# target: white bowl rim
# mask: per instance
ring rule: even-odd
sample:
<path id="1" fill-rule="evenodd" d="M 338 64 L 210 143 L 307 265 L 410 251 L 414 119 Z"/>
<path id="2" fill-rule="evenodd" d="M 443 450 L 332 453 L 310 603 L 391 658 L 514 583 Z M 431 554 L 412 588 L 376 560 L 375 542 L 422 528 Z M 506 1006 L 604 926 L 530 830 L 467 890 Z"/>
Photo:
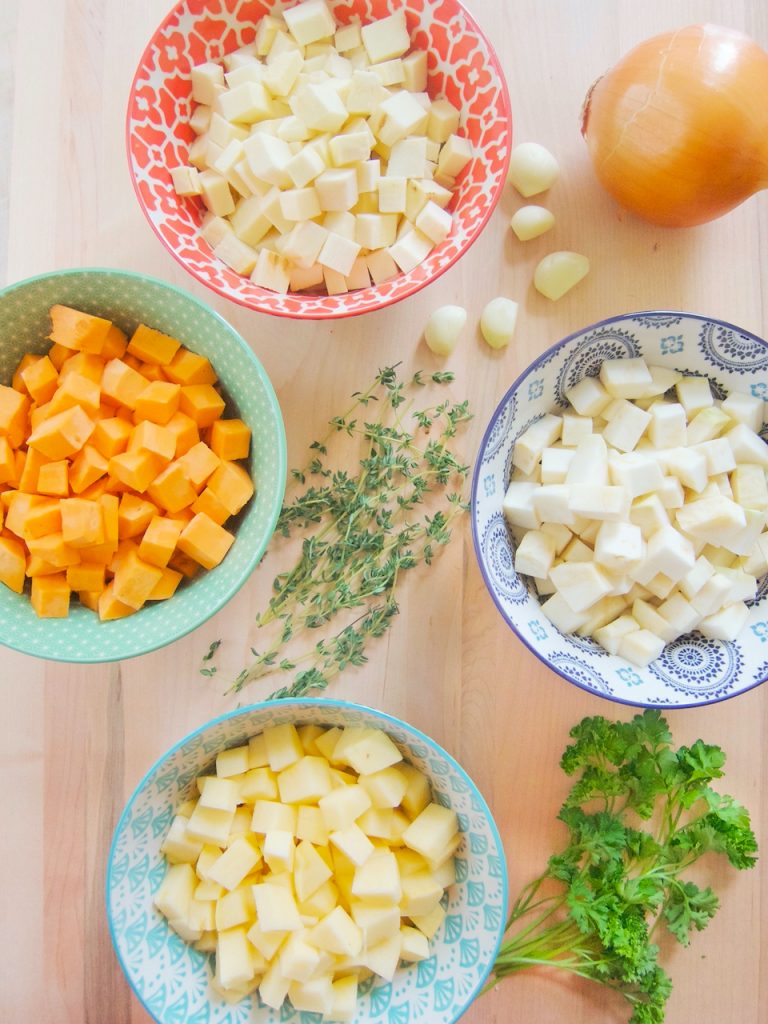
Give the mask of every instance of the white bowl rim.
<path id="1" fill-rule="evenodd" d="M 499 935 L 487 968 L 467 997 L 460 1011 L 453 1019 L 456 1024 L 481 992 L 493 967 L 506 931 L 509 908 L 509 878 L 503 842 L 491 810 L 481 791 L 458 761 L 430 736 L 404 720 L 381 710 L 355 702 L 339 699 L 319 698 L 287 698 L 267 700 L 240 707 L 209 720 L 189 733 L 166 750 L 148 769 L 134 788 L 115 826 L 108 853 L 104 892 L 106 917 L 112 946 L 131 991 L 152 1019 L 157 1020 L 134 984 L 120 950 L 110 910 L 110 895 L 114 857 L 117 841 L 136 799 L 163 762 L 196 737 L 226 721 L 254 713 L 276 708 L 312 708 L 327 707 L 367 714 L 395 727 L 404 728 L 446 760 L 469 786 L 477 799 L 499 853 L 502 876 L 502 911 Z"/>
<path id="2" fill-rule="evenodd" d="M 740 690 L 710 699 L 671 705 L 652 701 L 634 701 L 607 693 L 598 694 L 583 683 L 573 679 L 547 660 L 535 646 L 527 640 L 507 614 L 498 599 L 491 585 L 483 563 L 477 531 L 475 512 L 480 475 L 481 458 L 493 429 L 501 416 L 509 400 L 527 376 L 541 364 L 551 358 L 555 352 L 577 338 L 597 329 L 618 323 L 646 316 L 662 317 L 667 316 L 715 324 L 736 332 L 767 348 L 768 342 L 759 336 L 728 321 L 705 314 L 673 309 L 647 309 L 614 315 L 578 329 L 553 344 L 523 369 L 499 401 L 492 415 L 478 447 L 473 474 L 470 498 L 472 538 L 476 560 L 487 591 L 501 616 L 522 643 L 552 672 L 568 683 L 577 687 L 592 696 L 596 696 L 614 703 L 633 707 L 661 709 L 665 711 L 698 708 L 737 698 L 768 681 L 768 677 L 754 681 Z"/>

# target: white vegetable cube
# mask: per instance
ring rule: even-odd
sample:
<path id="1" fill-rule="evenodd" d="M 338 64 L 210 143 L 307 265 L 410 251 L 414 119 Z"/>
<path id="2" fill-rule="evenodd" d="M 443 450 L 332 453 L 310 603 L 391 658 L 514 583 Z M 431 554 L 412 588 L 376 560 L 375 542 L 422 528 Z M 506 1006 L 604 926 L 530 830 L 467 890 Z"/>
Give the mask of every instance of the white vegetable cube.
<path id="1" fill-rule="evenodd" d="M 404 844 L 430 860 L 438 860 L 457 832 L 458 826 L 456 814 L 450 809 L 434 802 L 427 805 L 413 821 L 402 837 Z"/>
<path id="2" fill-rule="evenodd" d="M 244 838 L 237 837 L 208 870 L 208 879 L 220 885 L 227 890 L 234 890 L 262 859 L 261 854 L 255 844 Z"/>
<path id="3" fill-rule="evenodd" d="M 355 956 L 361 951 L 363 944 L 362 930 L 341 906 L 337 906 L 308 932 L 308 941 L 319 948 L 338 955 Z"/>
<path id="4" fill-rule="evenodd" d="M 445 919 L 446 913 L 442 906 L 438 905 L 430 914 L 422 916 L 417 915 L 411 919 L 413 924 L 429 939 L 434 938 Z"/>
<path id="5" fill-rule="evenodd" d="M 291 34 L 300 45 L 306 45 L 333 36 L 336 30 L 336 23 L 332 13 L 324 0 L 303 0 L 303 2 L 283 11 L 283 16 Z"/>
<path id="6" fill-rule="evenodd" d="M 531 529 L 537 529 L 541 524 L 541 520 L 535 510 L 534 499 L 540 489 L 538 485 L 534 483 L 513 481 L 509 485 L 506 492 L 502 507 L 506 519 L 511 525 Z"/>
<path id="7" fill-rule="evenodd" d="M 656 608 L 643 599 L 637 598 L 632 605 L 632 615 L 639 625 L 641 629 L 645 629 L 650 631 L 667 643 L 673 641 L 682 631 L 676 625 L 660 615 Z"/>
<path id="8" fill-rule="evenodd" d="M 408 273 L 420 265 L 430 253 L 434 244 L 431 239 L 418 230 L 413 230 L 400 238 L 393 244 L 389 246 L 387 250 L 403 273 Z M 392 181 L 405 179 L 391 179 L 381 178 L 380 183 L 388 180 Z"/>
<path id="9" fill-rule="evenodd" d="M 154 904 L 161 913 L 171 921 L 186 919 L 197 883 L 197 877 L 190 863 L 179 863 L 170 866 L 158 890 L 153 897 Z"/>
<path id="10" fill-rule="evenodd" d="M 238 274 L 249 275 L 255 267 L 258 260 L 258 252 L 234 234 L 228 232 L 213 249 L 214 255 Z"/>
<path id="11" fill-rule="evenodd" d="M 537 577 L 547 577 L 555 559 L 555 539 L 550 535 L 539 530 L 528 530 L 522 538 L 517 547 L 514 562 L 516 572 Z"/>
<path id="12" fill-rule="evenodd" d="M 350 743 L 344 747 L 345 762 L 359 774 L 378 772 L 402 761 L 402 754 L 394 743 L 385 732 L 377 729 L 366 729 Z"/>
<path id="13" fill-rule="evenodd" d="M 687 438 L 688 444 L 695 444 L 717 437 L 725 427 L 731 424 L 731 420 L 721 408 L 713 405 L 698 411 L 689 421 L 687 431 Z"/>
<path id="14" fill-rule="evenodd" d="M 258 988 L 260 999 L 268 1006 L 277 1010 L 281 1008 L 288 993 L 291 983 L 289 979 L 285 978 L 279 968 L 279 963 L 274 962 L 264 974 Z"/>
<path id="15" fill-rule="evenodd" d="M 433 101 L 429 113 L 427 128 L 427 134 L 430 139 L 439 143 L 446 143 L 450 137 L 458 131 L 460 118 L 460 112 L 446 98 Z"/>
<path id="16" fill-rule="evenodd" d="M 393 244 L 396 238 L 398 219 L 397 214 L 388 214 L 372 213 L 370 214 L 358 214 L 355 219 L 355 241 L 364 248 L 373 250 Z"/>
<path id="17" fill-rule="evenodd" d="M 365 789 L 361 785 L 354 784 L 347 786 L 343 786 L 333 790 L 328 794 L 320 798 L 319 806 L 329 833 L 335 831 L 343 830 L 353 823 L 359 816 L 371 806 L 371 800 Z"/>
<path id="18" fill-rule="evenodd" d="M 671 476 L 664 476 L 657 488 L 656 492 L 663 506 L 667 509 L 673 509 L 680 508 L 684 504 L 685 498 L 683 487 L 679 479 Z"/>
<path id="19" fill-rule="evenodd" d="M 713 405 L 714 401 L 708 378 L 693 376 L 684 376 L 675 386 L 678 401 L 684 408 L 689 419 L 701 410 Z"/>
<path id="20" fill-rule="evenodd" d="M 559 439 L 562 428 L 562 418 L 551 414 L 545 414 L 529 426 L 516 440 L 514 447 L 512 461 L 514 465 L 526 473 L 532 472 L 544 449 L 552 445 Z"/>
<path id="21" fill-rule="evenodd" d="M 375 133 L 386 146 L 392 147 L 409 136 L 420 135 L 427 127 L 429 114 L 410 92 L 402 90 L 393 94 L 379 105 L 377 114 L 384 117 L 379 131 Z M 422 139 L 420 146 L 422 160 L 426 160 L 426 139 Z M 424 177 L 423 168 L 421 173 L 413 176 Z"/>
<path id="22" fill-rule="evenodd" d="M 649 493 L 637 498 L 632 503 L 629 514 L 630 522 L 640 526 L 643 536 L 646 540 L 661 527 L 669 525 L 669 517 L 657 494 Z"/>
<path id="23" fill-rule="evenodd" d="M 768 487 L 766 483 L 766 473 L 764 467 L 754 464 L 742 464 L 736 466 L 731 478 L 731 483 L 735 500 L 743 507 L 764 510 L 768 508 Z"/>
<path id="24" fill-rule="evenodd" d="M 587 376 L 565 392 L 566 397 L 577 413 L 581 416 L 595 417 L 610 403 L 611 397 L 600 382 L 597 377 Z"/>
<path id="25" fill-rule="evenodd" d="M 651 421 L 650 414 L 641 409 L 636 405 L 625 399 L 618 399 L 618 405 L 614 414 L 602 433 L 606 442 L 621 451 L 628 452 L 634 449 Z"/>
<path id="26" fill-rule="evenodd" d="M 284 167 L 295 188 L 303 188 L 318 177 L 326 168 L 326 164 L 317 148 L 309 146 L 305 146 L 294 155 L 290 159 Z"/>
<path id="27" fill-rule="evenodd" d="M 611 591 L 611 584 L 608 578 L 594 562 L 564 562 L 552 568 L 549 575 L 559 593 L 574 612 L 583 612 Z"/>
<path id="28" fill-rule="evenodd" d="M 286 169 L 293 156 L 290 146 L 285 141 L 265 132 L 259 132 L 249 136 L 243 144 L 249 168 L 256 176 L 274 186 L 283 187 L 289 186 L 291 182 Z"/>
<path id="29" fill-rule="evenodd" d="M 368 254 L 364 257 L 371 279 L 375 285 L 381 284 L 394 277 L 399 273 L 397 265 L 387 249 L 382 249 Z"/>
<path id="30" fill-rule="evenodd" d="M 358 47 L 362 44 L 361 27 L 358 21 L 353 21 L 337 28 L 334 37 L 334 45 L 336 50 L 340 53 L 345 53 Z"/>
<path id="31" fill-rule="evenodd" d="M 464 137 L 451 134 L 442 147 L 438 161 L 438 169 L 441 173 L 456 178 L 473 157 L 473 150 L 470 141 Z"/>
<path id="32" fill-rule="evenodd" d="M 321 209 L 327 211 L 343 211 L 348 210 L 357 203 L 358 196 L 357 175 L 355 170 L 351 168 L 336 168 L 323 171 L 315 180 L 315 185 L 319 198 Z"/>
<path id="33" fill-rule="evenodd" d="M 566 546 L 562 553 L 562 561 L 569 562 L 591 562 L 594 557 L 594 553 L 591 547 L 582 541 L 580 537 L 574 536 Z"/>
<path id="34" fill-rule="evenodd" d="M 171 826 L 161 846 L 161 852 L 170 863 L 187 863 L 194 864 L 197 860 L 202 849 L 202 840 L 189 836 L 187 832 L 189 817 L 177 814 L 172 821 Z"/>
<path id="35" fill-rule="evenodd" d="M 736 462 L 731 446 L 726 438 L 721 437 L 708 440 L 689 447 L 693 451 L 700 453 L 705 456 L 707 474 L 711 477 L 730 472 L 736 468 Z"/>
<path id="36" fill-rule="evenodd" d="M 427 51 L 416 49 L 403 58 L 404 86 L 410 93 L 426 92 L 428 79 Z"/>
<path id="37" fill-rule="evenodd" d="M 387 174 L 394 177 L 417 178 L 421 179 L 425 177 L 427 166 L 427 158 L 426 154 L 427 142 L 425 136 L 410 136 L 394 142 L 391 147 L 387 168 Z"/>
<path id="38" fill-rule="evenodd" d="M 324 269 L 320 264 L 316 263 L 306 268 L 296 265 L 292 265 L 290 270 L 289 285 L 291 291 L 300 291 L 315 288 L 323 284 L 324 278 Z"/>
<path id="39" fill-rule="evenodd" d="M 378 75 L 374 71 L 358 69 L 353 72 L 346 98 L 345 104 L 350 115 L 371 115 L 378 107 L 381 102 L 389 96 Z"/>
<path id="40" fill-rule="evenodd" d="M 574 514 L 598 520 L 610 520 L 614 521 L 626 519 L 629 512 L 631 497 L 624 488 L 610 485 L 596 486 L 585 483 L 569 484 L 569 493 L 568 504 L 570 509 Z"/>
<path id="41" fill-rule="evenodd" d="M 257 799 L 262 799 L 274 801 L 278 798 L 277 777 L 267 766 L 249 769 L 245 774 L 240 784 L 240 798 L 247 804 L 253 805 Z"/>
<path id="42" fill-rule="evenodd" d="M 198 783 L 200 794 L 198 808 L 209 808 L 233 813 L 240 799 L 240 781 L 210 776 L 199 778 Z"/>
<path id="43" fill-rule="evenodd" d="M 288 872 L 293 871 L 295 848 L 294 836 L 292 831 L 273 829 L 265 833 L 262 850 L 265 863 L 273 873 Z"/>
<path id="44" fill-rule="evenodd" d="M 243 985 L 252 979 L 256 973 L 252 948 L 248 941 L 245 928 L 236 927 L 231 929 L 220 931 L 217 937 L 216 952 L 216 972 L 217 980 L 223 988 L 231 988 Z"/>
<path id="45" fill-rule="evenodd" d="M 436 244 L 440 244 L 450 233 L 453 221 L 452 215 L 446 210 L 437 205 L 434 201 L 429 200 L 418 214 L 415 223 L 417 228 Z"/>
<path id="46" fill-rule="evenodd" d="M 410 49 L 410 40 L 404 11 L 400 10 L 387 17 L 374 21 L 362 26 L 361 33 L 362 41 L 371 63 L 378 63 L 402 56 Z"/>
<path id="47" fill-rule="evenodd" d="M 290 723 L 266 727 L 263 732 L 269 766 L 273 771 L 278 773 L 301 759 L 304 755 L 303 747 L 295 725 Z"/>
<path id="48" fill-rule="evenodd" d="M 338 903 L 340 894 L 339 889 L 332 881 L 326 881 L 309 896 L 298 904 L 299 909 L 306 923 L 311 923 L 306 920 L 310 917 L 318 919 L 332 910 Z"/>
<path id="49" fill-rule="evenodd" d="M 307 940 L 304 932 L 293 932 L 287 938 L 278 955 L 279 970 L 284 977 L 293 981 L 305 981 L 311 977 L 319 967 L 321 958 L 317 947 L 310 944 Z"/>
<path id="50" fill-rule="evenodd" d="M 299 51 L 294 50 L 282 53 L 275 57 L 265 69 L 262 79 L 264 85 L 274 97 L 285 97 L 289 95 L 294 87 L 304 64 L 304 60 Z"/>
<path id="51" fill-rule="evenodd" d="M 644 452 L 633 451 L 624 453 L 612 452 L 608 462 L 610 479 L 613 484 L 624 488 L 632 499 L 640 495 L 654 491 L 659 492 L 664 485 L 665 480 L 657 459 Z"/>
<path id="52" fill-rule="evenodd" d="M 652 632 L 646 629 L 637 629 L 626 634 L 619 640 L 617 654 L 631 663 L 639 667 L 644 667 L 659 657 L 664 648 L 664 641 Z"/>
<path id="53" fill-rule="evenodd" d="M 698 631 L 706 637 L 726 641 L 732 641 L 736 639 L 746 624 L 749 617 L 749 609 L 744 603 L 739 602 L 729 604 L 702 619 L 697 626 Z"/>
<path id="54" fill-rule="evenodd" d="M 325 757 L 306 755 L 279 773 L 277 778 L 280 800 L 284 803 L 309 803 L 314 802 L 331 791 L 332 787 L 328 763 Z"/>
<path id="55" fill-rule="evenodd" d="M 329 295 L 334 295 L 346 293 L 349 289 L 347 283 L 346 276 L 329 267 L 323 266 L 323 279 L 325 284 L 326 290 Z"/>
<path id="56" fill-rule="evenodd" d="M 676 511 L 676 520 L 679 528 L 694 537 L 717 544 L 730 534 L 734 534 L 746 526 L 746 518 L 744 510 L 737 503 L 721 494 L 717 494 L 689 502 Z"/>
<path id="57" fill-rule="evenodd" d="M 285 239 L 282 255 L 293 262 L 299 267 L 307 269 L 312 267 L 317 262 L 320 252 L 328 237 L 328 232 L 326 228 L 311 220 L 297 223 Z"/>
<path id="58" fill-rule="evenodd" d="M 224 217 L 232 213 L 236 207 L 231 193 L 229 184 L 223 176 L 214 170 L 206 170 L 199 174 L 199 182 L 202 198 L 206 206 L 214 215 Z"/>
<path id="59" fill-rule="evenodd" d="M 310 186 L 305 188 L 287 189 L 280 193 L 280 203 L 282 215 L 287 221 L 296 222 L 301 222 L 310 220 L 321 215 L 322 211 L 318 193 L 315 188 Z"/>
<path id="60" fill-rule="evenodd" d="M 231 217 L 231 224 L 235 234 L 242 242 L 251 247 L 256 246 L 269 231 L 271 226 L 270 222 L 263 212 L 262 197 L 253 195 L 239 201 Z M 217 247 L 218 243 L 214 241 L 213 248 Z"/>
<path id="61" fill-rule="evenodd" d="M 202 194 L 202 184 L 200 180 L 199 172 L 197 168 L 193 166 L 180 166 L 171 169 L 171 176 L 174 189 L 177 195 L 184 196 L 196 196 Z"/>
<path id="62" fill-rule="evenodd" d="M 577 447 L 582 440 L 593 433 L 593 422 L 591 417 L 580 416 L 569 413 L 564 413 L 562 417 L 562 422 L 561 443 L 567 447 Z"/>
<path id="63" fill-rule="evenodd" d="M 325 1016 L 329 1014 L 333 1001 L 332 979 L 330 974 L 322 974 L 303 982 L 292 981 L 289 985 L 288 994 L 289 999 L 295 1009 L 303 1012 L 321 1014 Z"/>
<path id="64" fill-rule="evenodd" d="M 271 111 L 269 94 L 260 82 L 246 81 L 234 88 L 222 92 L 218 98 L 218 107 L 223 117 L 228 121 L 250 124 L 268 117 Z"/>
<path id="65" fill-rule="evenodd" d="M 334 166 L 341 167 L 347 165 L 354 165 L 369 160 L 372 146 L 368 132 L 359 131 L 334 136 L 329 141 L 329 150 Z"/>
<path id="66" fill-rule="evenodd" d="M 354 241 L 332 232 L 328 232 L 327 237 L 317 257 L 317 261 L 323 266 L 343 275 L 349 274 L 360 251 L 360 245 Z"/>
<path id="67" fill-rule="evenodd" d="M 533 491 L 532 500 L 534 514 L 539 523 L 554 523 L 574 527 L 576 523 L 576 516 L 570 506 L 572 491 L 572 486 L 565 484 L 549 484 L 538 486 L 533 484 Z"/>
<path id="68" fill-rule="evenodd" d="M 375 946 L 365 949 L 360 957 L 361 964 L 369 970 L 388 981 L 392 981 L 399 962 L 402 943 L 399 933 L 382 941 Z"/>
<path id="69" fill-rule="evenodd" d="M 219 64 L 212 62 L 206 62 L 192 68 L 191 76 L 192 86 L 192 99 L 197 103 L 204 104 L 210 106 L 218 94 L 219 90 L 223 88 L 225 84 L 223 67 Z"/>
<path id="70" fill-rule="evenodd" d="M 290 97 L 289 104 L 293 114 L 301 119 L 308 128 L 320 132 L 338 132 L 348 118 L 348 112 L 337 90 L 328 82 L 305 82 Z"/>
<path id="71" fill-rule="evenodd" d="M 609 394 L 614 397 L 629 399 L 641 397 L 652 382 L 650 371 L 642 358 L 617 358 L 604 360 L 601 365 L 599 376 L 601 382 Z"/>
<path id="72" fill-rule="evenodd" d="M 358 900 L 353 900 L 350 908 L 353 919 L 361 931 L 363 940 L 366 947 L 373 946 L 397 933 L 400 928 L 400 912 L 398 906 L 394 904 L 384 905 L 370 903 Z"/>
<path id="73" fill-rule="evenodd" d="M 400 956 L 401 960 L 408 962 L 415 962 L 423 960 L 429 957 L 430 953 L 428 940 L 424 934 L 416 928 L 409 926 L 403 926 L 400 932 L 401 944 L 401 951 Z"/>
<path id="74" fill-rule="evenodd" d="M 259 799 L 254 803 L 251 828 L 253 832 L 264 834 L 275 830 L 288 831 L 296 835 L 297 815 L 297 810 L 295 806 L 263 799 Z"/>
<path id="75" fill-rule="evenodd" d="M 551 446 L 544 449 L 541 455 L 540 472 L 542 485 L 564 483 L 573 458 L 574 453 L 573 449 L 553 447 Z"/>
<path id="76" fill-rule="evenodd" d="M 381 902 L 398 905 L 402 894 L 401 882 L 397 860 L 392 851 L 377 847 L 366 862 L 355 869 L 350 892 L 357 898 L 371 902 Z"/>
<path id="77" fill-rule="evenodd" d="M 640 562 L 645 554 L 645 543 L 640 528 L 630 522 L 623 521 L 619 522 L 602 522 L 598 530 L 594 550 L 595 560 L 611 572 L 622 573 Z"/>
<path id="78" fill-rule="evenodd" d="M 614 619 L 603 626 L 596 629 L 593 636 L 601 646 L 611 654 L 617 655 L 621 639 L 629 633 L 640 629 L 637 621 L 632 615 L 624 614 Z"/>
<path id="79" fill-rule="evenodd" d="M 374 850 L 374 846 L 359 826 L 353 823 L 340 830 L 331 831 L 329 837 L 331 844 L 338 849 L 356 866 L 360 866 L 366 862 Z"/>
<path id="80" fill-rule="evenodd" d="M 235 927 L 252 920 L 255 912 L 255 906 L 250 885 L 246 884 L 238 887 L 230 892 L 226 892 L 216 901 L 215 910 L 215 928 L 220 931 Z"/>
<path id="81" fill-rule="evenodd" d="M 726 603 L 730 604 L 736 602 L 751 601 L 756 597 L 757 581 L 753 575 L 746 573 L 742 568 L 717 567 L 716 571 L 725 576 L 731 583 L 731 590 Z"/>
<path id="82" fill-rule="evenodd" d="M 565 480 L 569 484 L 584 484 L 589 483 L 599 486 L 607 486 L 609 473 L 608 468 L 608 451 L 606 443 L 602 435 L 594 433 L 585 436 L 577 445 Z"/>
<path id="83" fill-rule="evenodd" d="M 694 549 L 690 541 L 670 525 L 663 526 L 651 535 L 647 542 L 646 557 L 630 573 L 633 579 L 640 584 L 645 584 L 661 572 L 676 582 L 694 567 L 695 561 Z"/>
<path id="84" fill-rule="evenodd" d="M 763 425 L 764 412 L 764 404 L 763 399 L 733 390 L 720 404 L 720 411 L 728 415 L 730 419 L 744 424 L 757 434 Z"/>
<path id="85" fill-rule="evenodd" d="M 406 178 L 383 175 L 376 181 L 377 188 L 379 209 L 380 213 L 404 213 L 406 206 Z"/>
<path id="86" fill-rule="evenodd" d="M 332 1021 L 352 1021 L 357 1009 L 357 995 L 358 981 L 356 975 L 345 975 L 332 982 L 332 1001 L 328 1016 Z"/>
<path id="87" fill-rule="evenodd" d="M 730 445 L 737 463 L 753 463 L 768 468 L 768 447 L 761 437 L 753 431 L 744 423 L 740 423 L 723 434 Z"/>
<path id="88" fill-rule="evenodd" d="M 431 791 L 429 781 L 423 773 L 407 762 L 403 762 L 397 767 L 397 771 L 403 774 L 406 779 L 407 787 L 401 801 L 402 808 L 411 819 L 415 818 L 431 801 Z"/>
<path id="89" fill-rule="evenodd" d="M 290 890 L 283 886 L 264 882 L 252 886 L 253 899 L 255 904 L 258 924 L 263 933 L 298 931 L 303 927 L 294 897 Z"/>
<path id="90" fill-rule="evenodd" d="M 294 858 L 294 885 L 297 900 L 300 904 L 311 897 L 320 887 L 332 877 L 332 872 L 329 866 L 317 852 L 311 842 L 303 840 L 296 846 Z"/>
<path id="91" fill-rule="evenodd" d="M 757 539 L 753 548 L 742 560 L 745 571 L 758 578 L 768 572 L 768 535 L 762 533 Z"/>
<path id="92" fill-rule="evenodd" d="M 401 914 L 405 916 L 429 914 L 439 902 L 443 894 L 443 887 L 437 883 L 432 873 L 425 869 L 401 876 L 402 896 L 400 903 Z"/>
<path id="93" fill-rule="evenodd" d="M 554 538 L 556 556 L 560 554 L 573 538 L 573 534 L 569 528 L 561 524 L 547 523 L 541 525 L 542 532 L 546 533 Z"/>
<path id="94" fill-rule="evenodd" d="M 719 572 L 714 571 L 701 587 L 690 599 L 690 603 L 702 617 L 711 615 L 718 611 L 728 600 L 732 589 L 732 583 L 728 578 Z"/>
<path id="95" fill-rule="evenodd" d="M 687 429 L 686 412 L 682 405 L 678 403 L 658 402 L 650 408 L 651 420 L 648 429 L 648 436 L 654 448 L 671 448 L 679 446 L 685 446 L 687 441 Z"/>

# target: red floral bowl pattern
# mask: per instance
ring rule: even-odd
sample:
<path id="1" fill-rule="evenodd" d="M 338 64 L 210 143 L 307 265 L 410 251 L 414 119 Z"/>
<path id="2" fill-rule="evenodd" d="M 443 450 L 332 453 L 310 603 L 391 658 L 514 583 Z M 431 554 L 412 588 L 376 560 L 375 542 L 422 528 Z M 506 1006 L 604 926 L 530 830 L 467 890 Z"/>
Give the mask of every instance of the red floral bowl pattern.
<path id="1" fill-rule="evenodd" d="M 508 92 L 497 57 L 483 33 L 458 0 L 330 0 L 330 6 L 340 25 L 358 17 L 363 24 L 404 8 L 413 45 L 428 51 L 430 96 L 446 96 L 461 112 L 462 131 L 471 141 L 476 155 L 462 174 L 451 206 L 455 228 L 418 268 L 379 285 L 336 296 L 273 293 L 236 274 L 216 258 L 198 231 L 204 209 L 199 199 L 178 198 L 171 183 L 170 168 L 186 162 L 189 144 L 195 136 L 188 123 L 192 110 L 190 68 L 254 41 L 257 23 L 267 13 L 295 5 L 293 0 L 180 0 L 154 34 L 141 59 L 131 88 L 126 127 L 130 172 L 139 202 L 156 234 L 173 256 L 197 279 L 220 294 L 251 309 L 287 317 L 317 319 L 342 317 L 376 310 L 413 294 L 448 269 L 475 242 L 495 207 L 505 181 L 511 145 L 511 119 Z"/>

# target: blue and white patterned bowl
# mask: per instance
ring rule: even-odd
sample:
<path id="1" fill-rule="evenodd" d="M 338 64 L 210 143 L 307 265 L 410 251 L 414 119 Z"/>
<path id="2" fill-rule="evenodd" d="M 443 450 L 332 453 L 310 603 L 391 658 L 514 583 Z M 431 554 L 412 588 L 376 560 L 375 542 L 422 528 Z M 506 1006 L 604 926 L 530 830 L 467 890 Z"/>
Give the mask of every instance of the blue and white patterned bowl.
<path id="1" fill-rule="evenodd" d="M 176 807 L 193 793 L 195 777 L 211 766 L 218 751 L 240 743 L 269 726 L 287 722 L 365 726 L 384 729 L 411 763 L 429 776 L 435 800 L 456 810 L 464 839 L 456 854 L 456 883 L 448 890 L 445 921 L 431 943 L 431 957 L 416 964 L 401 965 L 391 983 L 371 978 L 360 986 L 355 1024 L 417 1024 L 452 1024 L 462 1016 L 486 980 L 498 951 L 507 919 L 508 885 L 504 854 L 498 831 L 484 798 L 459 764 L 429 737 L 397 718 L 357 704 L 321 699 L 266 701 L 215 719 L 178 743 L 151 768 L 129 801 L 117 825 L 108 860 L 106 899 L 110 930 L 119 961 L 136 996 L 157 1024 L 319 1024 L 320 1016 L 293 1011 L 287 1002 L 279 1012 L 262 1005 L 256 994 L 230 1006 L 210 988 L 212 961 L 177 937 L 151 903 L 167 869 L 159 850 Z"/>
<path id="2" fill-rule="evenodd" d="M 502 616 L 531 651 L 563 678 L 594 694 L 628 704 L 653 707 L 688 707 L 714 703 L 746 691 L 768 679 L 768 577 L 761 579 L 745 630 L 734 642 L 707 639 L 694 631 L 667 645 L 661 656 L 644 669 L 609 654 L 592 639 L 560 633 L 543 614 L 533 584 L 514 570 L 515 547 L 501 510 L 509 477 L 514 440 L 537 418 L 566 407 L 565 392 L 586 375 L 596 375 L 604 359 L 643 356 L 647 362 L 710 378 L 715 393 L 739 389 L 768 401 L 768 346 L 763 340 L 726 322 L 685 312 L 651 311 L 614 317 L 576 332 L 546 351 L 514 382 L 494 412 L 484 436 L 476 462 L 472 488 L 472 526 L 475 551 L 487 587 Z"/>
<path id="3" fill-rule="evenodd" d="M 31 606 L 28 593 L 18 595 L 0 583 L 0 643 L 17 650 L 51 660 L 78 662 L 105 662 L 144 654 L 181 637 L 203 623 L 232 597 L 255 569 L 271 537 L 283 499 L 286 476 L 286 442 L 280 407 L 266 372 L 243 338 L 209 306 L 174 286 L 141 274 L 109 269 L 73 269 L 42 275 L 9 286 L 0 292 L 0 382 L 8 384 L 19 361 L 26 352 L 43 353 L 48 349 L 49 307 L 59 302 L 111 319 L 130 334 L 140 321 L 179 338 L 185 346 L 211 360 L 228 400 L 228 415 L 239 415 L 253 431 L 249 470 L 257 485 L 257 493 L 234 522 L 235 542 L 220 566 L 182 583 L 172 599 L 149 604 L 133 616 L 101 623 L 95 613 L 74 601 L 66 619 L 38 619 Z"/>

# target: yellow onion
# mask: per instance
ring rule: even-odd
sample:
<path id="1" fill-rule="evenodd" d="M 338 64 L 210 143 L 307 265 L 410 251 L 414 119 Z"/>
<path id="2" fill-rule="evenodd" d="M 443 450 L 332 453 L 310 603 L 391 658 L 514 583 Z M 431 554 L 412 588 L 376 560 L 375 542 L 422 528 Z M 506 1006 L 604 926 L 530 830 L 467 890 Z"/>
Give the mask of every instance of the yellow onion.
<path id="1" fill-rule="evenodd" d="M 667 226 L 693 226 L 719 217 L 768 185 L 768 54 L 744 33 L 710 24 L 695 25 L 649 39 L 636 47 L 592 86 L 582 110 L 582 129 L 597 176 L 604 187 L 623 206 L 650 222 Z"/>

